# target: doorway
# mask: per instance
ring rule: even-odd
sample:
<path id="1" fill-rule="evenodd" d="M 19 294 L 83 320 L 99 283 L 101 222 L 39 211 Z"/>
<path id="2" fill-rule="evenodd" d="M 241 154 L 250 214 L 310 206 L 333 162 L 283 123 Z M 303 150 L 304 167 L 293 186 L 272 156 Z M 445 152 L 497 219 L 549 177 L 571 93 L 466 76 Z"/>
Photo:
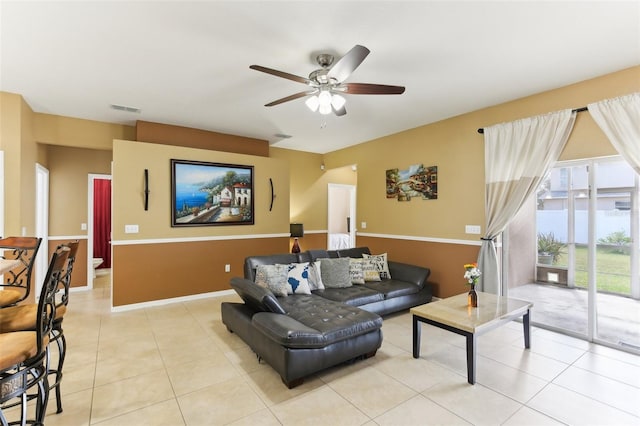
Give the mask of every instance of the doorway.
<path id="1" fill-rule="evenodd" d="M 328 226 L 327 245 L 329 250 L 349 248 L 355 247 L 355 237 L 356 231 L 355 227 L 356 209 L 356 189 L 355 185 L 337 184 L 328 183 L 328 218 L 327 222 Z"/>
<path id="2" fill-rule="evenodd" d="M 35 280 L 36 300 L 39 295 L 47 272 L 48 264 L 48 239 L 49 185 L 49 171 L 41 165 L 36 163 L 35 167 L 36 181 L 35 218 L 35 235 L 42 239 L 36 258 L 34 265 L 35 275 Z"/>
<path id="3" fill-rule="evenodd" d="M 88 181 L 88 230 L 87 253 L 87 281 L 89 289 L 93 288 L 93 281 L 95 277 L 96 267 L 111 268 L 111 201 L 112 197 L 111 190 L 111 175 L 93 174 L 89 174 Z M 102 259 L 102 263 L 98 266 L 94 265 L 94 258 L 98 258 Z"/>

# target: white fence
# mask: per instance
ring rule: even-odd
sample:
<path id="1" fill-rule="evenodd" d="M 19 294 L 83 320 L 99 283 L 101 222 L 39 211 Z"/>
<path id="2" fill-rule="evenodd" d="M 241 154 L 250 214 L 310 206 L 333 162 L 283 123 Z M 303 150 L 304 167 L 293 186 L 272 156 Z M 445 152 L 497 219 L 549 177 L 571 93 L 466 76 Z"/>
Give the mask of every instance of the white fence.
<path id="1" fill-rule="evenodd" d="M 597 211 L 596 216 L 596 241 L 601 238 L 605 238 L 615 232 L 624 232 L 626 237 L 630 237 L 630 211 L 607 210 L 605 211 Z M 567 242 L 568 214 L 568 210 L 537 210 L 537 233 L 547 233 L 552 232 L 556 238 L 563 242 Z M 588 212 L 584 210 L 580 210 L 575 212 L 575 242 L 579 244 L 588 244 Z"/>

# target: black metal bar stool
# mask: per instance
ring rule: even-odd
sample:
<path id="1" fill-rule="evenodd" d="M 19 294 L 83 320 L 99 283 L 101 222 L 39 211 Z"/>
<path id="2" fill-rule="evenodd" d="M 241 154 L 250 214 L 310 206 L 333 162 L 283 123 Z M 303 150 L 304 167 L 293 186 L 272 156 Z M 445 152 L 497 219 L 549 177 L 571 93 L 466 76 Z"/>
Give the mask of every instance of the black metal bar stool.
<path id="1" fill-rule="evenodd" d="M 62 273 L 67 261 L 70 249 L 66 247 L 59 247 L 52 256 L 36 309 L 35 330 L 0 333 L 0 394 L 0 423 L 4 426 L 16 424 L 24 425 L 29 424 L 43 425 L 49 394 L 49 387 L 46 360 L 47 349 L 55 317 L 56 305 L 55 294 L 62 278 Z M 20 405 L 20 420 L 9 422 L 5 416 L 4 410 Z M 27 420 L 27 402 L 32 399 L 36 399 L 35 419 Z M 28 394 L 34 388 L 35 393 Z"/>

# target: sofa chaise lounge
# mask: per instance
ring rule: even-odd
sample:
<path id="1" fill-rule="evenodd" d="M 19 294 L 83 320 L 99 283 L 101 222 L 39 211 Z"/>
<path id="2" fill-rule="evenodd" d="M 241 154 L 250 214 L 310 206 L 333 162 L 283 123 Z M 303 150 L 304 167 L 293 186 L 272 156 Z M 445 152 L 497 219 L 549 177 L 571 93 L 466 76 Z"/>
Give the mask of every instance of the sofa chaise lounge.
<path id="1" fill-rule="evenodd" d="M 301 384 L 306 376 L 343 362 L 374 356 L 382 341 L 382 315 L 407 309 L 411 307 L 430 302 L 432 298 L 432 287 L 427 281 L 430 269 L 391 261 L 387 261 L 389 278 L 362 284 L 345 283 L 342 287 L 316 289 L 307 294 L 276 295 L 270 289 L 255 283 L 257 271 L 264 265 L 290 265 L 320 262 L 328 262 L 332 259 L 357 259 L 371 254 L 367 247 L 339 250 L 312 250 L 296 254 L 280 254 L 246 257 L 244 265 L 244 278 L 233 277 L 230 284 L 245 303 L 224 302 L 221 307 L 222 321 L 230 332 L 234 332 L 247 343 L 260 359 L 264 360 L 279 373 L 284 383 L 290 388 Z"/>

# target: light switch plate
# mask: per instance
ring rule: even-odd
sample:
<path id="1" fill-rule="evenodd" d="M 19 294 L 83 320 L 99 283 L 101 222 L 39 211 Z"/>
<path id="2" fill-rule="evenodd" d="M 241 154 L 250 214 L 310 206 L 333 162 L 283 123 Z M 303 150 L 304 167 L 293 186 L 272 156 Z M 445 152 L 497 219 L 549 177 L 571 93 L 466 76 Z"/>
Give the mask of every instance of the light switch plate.
<path id="1" fill-rule="evenodd" d="M 139 231 L 139 226 L 136 224 L 132 224 L 134 225 L 125 225 L 125 233 L 138 233 Z"/>
<path id="2" fill-rule="evenodd" d="M 465 228 L 465 232 L 468 234 L 480 234 L 481 232 L 481 227 L 478 225 L 466 225 Z"/>

